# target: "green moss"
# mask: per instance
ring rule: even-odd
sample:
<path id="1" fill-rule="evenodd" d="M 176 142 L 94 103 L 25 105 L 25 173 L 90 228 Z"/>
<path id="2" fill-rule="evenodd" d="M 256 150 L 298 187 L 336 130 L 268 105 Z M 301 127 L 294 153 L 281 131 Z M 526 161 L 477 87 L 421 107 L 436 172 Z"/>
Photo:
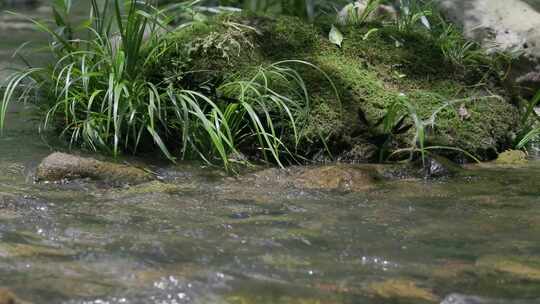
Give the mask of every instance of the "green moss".
<path id="1" fill-rule="evenodd" d="M 299 149 L 308 154 L 314 154 L 324 148 L 320 139 L 326 138 L 333 153 L 338 155 L 352 149 L 359 142 L 376 142 L 381 134 L 380 123 L 389 106 L 404 94 L 415 107 L 419 116 L 424 119 L 430 118 L 433 112 L 450 102 L 449 106 L 439 112 L 433 130 L 429 130 L 428 144 L 450 146 L 463 149 L 484 158 L 492 158 L 509 144 L 509 134 L 515 130 L 518 112 L 511 104 L 496 98 L 481 98 L 491 92 L 500 92 L 496 85 L 472 86 L 478 80 L 458 71 L 447 62 L 433 39 L 424 33 L 401 34 L 390 28 L 381 29 L 364 38 L 369 28 L 344 28 L 345 40 L 342 49 L 332 44 L 326 38 L 329 28 L 327 24 L 311 25 L 295 17 L 223 16 L 208 25 L 198 25 L 178 35 L 176 39 L 191 47 L 189 69 L 207 69 L 213 71 L 212 81 L 218 82 L 224 79 L 247 77 L 253 67 L 287 59 L 298 59 L 308 61 L 320 67 L 332 80 L 338 90 L 340 98 L 336 98 L 333 88 L 324 75 L 306 67 L 298 67 L 308 87 L 311 96 L 312 110 L 301 131 L 304 141 Z M 230 56 L 224 56 L 216 41 L 228 37 L 240 43 L 241 48 Z M 412 130 L 395 138 L 392 147 L 403 148 L 411 142 Z M 460 107 L 465 108 L 469 114 L 464 117 L 458 114 Z M 228 26 L 227 21 L 245 25 L 241 28 Z M 166 63 L 161 69 L 170 70 L 172 65 Z M 193 45 L 199 43 L 198 50 L 193 51 Z M 258 32 L 245 30 L 252 26 Z M 461 98 L 464 102 L 451 102 Z M 201 47 L 206 41 L 208 48 Z"/>
<path id="2" fill-rule="evenodd" d="M 523 165 L 527 163 L 527 155 L 525 152 L 518 150 L 509 150 L 499 154 L 499 155 L 496 161 L 497 164 L 501 165 L 516 166 Z"/>

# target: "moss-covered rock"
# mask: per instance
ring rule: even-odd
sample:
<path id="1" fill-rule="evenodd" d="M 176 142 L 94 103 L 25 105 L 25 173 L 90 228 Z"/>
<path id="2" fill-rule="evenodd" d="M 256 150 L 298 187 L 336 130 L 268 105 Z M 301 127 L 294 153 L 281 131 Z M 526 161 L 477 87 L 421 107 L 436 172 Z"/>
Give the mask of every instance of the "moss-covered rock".
<path id="1" fill-rule="evenodd" d="M 326 39 L 330 27 L 326 24 L 308 24 L 297 18 L 290 17 L 238 16 L 219 16 L 206 24 L 196 24 L 175 34 L 173 41 L 176 45 L 167 62 L 160 62 L 153 73 L 182 88 L 203 87 L 218 98 L 223 97 L 217 89 L 223 81 L 233 79 L 248 79 L 256 67 L 282 60 L 294 59 L 308 61 L 321 69 L 324 73 L 303 65 L 293 65 L 302 75 L 310 94 L 311 110 L 300 131 L 302 141 L 299 147 L 301 154 L 312 157 L 326 150 L 345 159 L 361 161 L 372 160 L 380 154 L 367 147 L 373 144 L 381 152 L 390 149 L 409 148 L 414 135 L 414 123 L 410 116 L 402 121 L 397 118 L 391 131 L 383 127 L 382 121 L 390 108 L 404 99 L 409 107 L 403 107 L 399 116 L 413 113 L 426 122 L 432 118 L 432 123 L 424 126 L 427 133 L 426 145 L 457 147 L 484 159 L 493 158 L 510 144 L 510 137 L 517 127 L 518 113 L 515 107 L 501 98 L 493 97 L 491 92 L 505 94 L 493 81 L 478 85 L 481 76 L 475 71 L 461 71 L 446 61 L 434 38 L 423 32 L 402 33 L 392 28 L 380 28 L 366 36 L 369 28 L 341 28 L 346 38 L 341 49 Z M 454 156 L 459 153 L 454 151 L 447 154 Z"/>
<path id="2" fill-rule="evenodd" d="M 495 162 L 497 165 L 516 166 L 523 165 L 527 163 L 527 155 L 525 152 L 518 150 L 508 150 L 500 154 Z"/>

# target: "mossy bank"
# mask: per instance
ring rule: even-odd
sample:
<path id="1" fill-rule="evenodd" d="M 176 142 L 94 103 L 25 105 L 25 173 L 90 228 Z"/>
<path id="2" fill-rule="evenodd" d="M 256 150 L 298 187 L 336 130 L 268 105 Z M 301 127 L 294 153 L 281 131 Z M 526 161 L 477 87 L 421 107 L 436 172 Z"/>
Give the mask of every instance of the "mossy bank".
<path id="1" fill-rule="evenodd" d="M 324 159 L 329 154 L 341 160 L 354 161 L 376 161 L 389 156 L 391 151 L 410 147 L 414 136 L 414 126 L 411 117 L 396 119 L 392 128 L 385 127 L 383 121 L 393 105 L 401 98 L 406 98 L 420 119 L 425 122 L 431 119 L 431 124 L 426 123 L 426 146 L 435 146 L 459 148 L 483 159 L 491 159 L 510 146 L 518 125 L 519 110 L 503 98 L 506 94 L 496 79 L 486 71 L 464 68 L 451 63 L 443 54 L 433 37 L 421 31 L 399 32 L 392 28 L 373 24 L 365 26 L 348 26 L 340 28 L 346 37 L 341 48 L 327 40 L 331 23 L 310 24 L 293 17 L 273 17 L 249 15 L 219 16 L 203 23 L 196 23 L 174 34 L 171 45 L 148 72 L 158 82 L 183 87 L 206 87 L 209 93 L 226 100 L 226 93 L 217 89 L 225 80 L 250 78 L 259 66 L 283 60 L 300 60 L 312 63 L 315 67 L 291 63 L 305 81 L 311 107 L 300 130 L 301 141 L 297 148 L 301 154 L 313 159 Z M 450 157 L 459 157 L 462 153 L 446 150 Z"/>

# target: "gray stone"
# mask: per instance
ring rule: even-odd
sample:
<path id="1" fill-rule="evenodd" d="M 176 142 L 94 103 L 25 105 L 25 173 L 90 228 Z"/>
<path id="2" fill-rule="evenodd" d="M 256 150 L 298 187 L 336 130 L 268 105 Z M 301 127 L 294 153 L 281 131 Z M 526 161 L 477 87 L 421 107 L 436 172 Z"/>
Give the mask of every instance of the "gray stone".
<path id="1" fill-rule="evenodd" d="M 463 28 L 466 37 L 477 41 L 490 50 L 494 51 L 498 50 L 510 52 L 518 56 L 518 60 L 513 64 L 507 79 L 509 83 L 523 89 L 521 93 L 525 95 L 530 95 L 540 88 L 540 6 L 537 0 L 437 0 L 442 11 L 446 16 Z"/>

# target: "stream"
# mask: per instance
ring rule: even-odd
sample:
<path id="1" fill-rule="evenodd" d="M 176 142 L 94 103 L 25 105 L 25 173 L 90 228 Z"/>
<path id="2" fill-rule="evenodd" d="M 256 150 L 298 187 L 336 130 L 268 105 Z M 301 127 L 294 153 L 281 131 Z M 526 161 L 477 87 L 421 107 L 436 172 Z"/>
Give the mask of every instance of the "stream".
<path id="1" fill-rule="evenodd" d="M 540 161 L 530 161 L 527 166 L 518 168 L 489 168 L 466 170 L 454 177 L 434 180 L 410 179 L 378 182 L 375 187 L 359 192 L 300 190 L 294 187 L 276 187 L 272 184 L 241 182 L 216 170 L 189 163 L 156 167 L 166 182 L 153 182 L 128 188 L 114 188 L 86 180 L 63 183 L 33 183 L 32 172 L 40 161 L 55 149 L 36 132 L 36 124 L 29 119 L 30 106 L 18 105 L 10 110 L 7 129 L 0 139 L 0 287 L 8 288 L 25 301 L 35 303 L 103 304 L 108 303 L 163 303 L 299 304 L 362 303 L 525 304 L 540 303 Z M 4 67 L 11 63 L 10 52 L 24 39 L 44 40 L 41 35 L 23 26 L 11 26 L 10 30 L 0 27 L 0 61 Z"/>

